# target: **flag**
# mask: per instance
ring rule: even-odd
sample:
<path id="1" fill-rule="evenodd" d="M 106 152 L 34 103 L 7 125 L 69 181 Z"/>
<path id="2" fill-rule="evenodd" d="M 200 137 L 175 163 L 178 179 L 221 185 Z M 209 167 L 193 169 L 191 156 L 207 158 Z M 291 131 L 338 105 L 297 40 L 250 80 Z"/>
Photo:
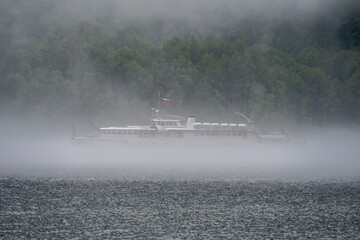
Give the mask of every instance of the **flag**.
<path id="1" fill-rule="evenodd" d="M 162 103 L 169 103 L 172 102 L 168 99 L 162 98 Z"/>

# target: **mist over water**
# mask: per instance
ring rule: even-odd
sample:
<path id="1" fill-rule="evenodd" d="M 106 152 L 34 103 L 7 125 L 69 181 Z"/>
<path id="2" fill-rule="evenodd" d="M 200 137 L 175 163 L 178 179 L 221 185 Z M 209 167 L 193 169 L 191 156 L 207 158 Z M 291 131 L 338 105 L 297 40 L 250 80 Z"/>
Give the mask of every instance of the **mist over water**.
<path id="1" fill-rule="evenodd" d="M 310 180 L 358 178 L 360 174 L 360 150 L 358 146 L 360 139 L 358 131 L 342 129 L 334 130 L 317 130 L 306 136 L 306 140 L 292 144 L 273 145 L 261 144 L 254 141 L 249 141 L 242 144 L 195 144 L 189 143 L 179 144 L 165 143 L 160 145 L 151 143 L 146 145 L 132 144 L 127 145 L 116 143 L 101 142 L 87 143 L 72 142 L 68 135 L 51 136 L 9 135 L 1 137 L 0 152 L 0 172 L 2 176 L 14 176 L 29 177 L 33 176 L 50 177 L 130 179 L 135 180 L 145 179 L 152 180 L 250 180 L 258 179 L 279 180 Z"/>
<path id="2" fill-rule="evenodd" d="M 167 239 L 222 238 L 228 239 L 253 238 L 257 239 L 270 238 L 284 239 L 347 238 L 355 239 L 359 236 L 360 230 L 358 225 L 360 213 L 359 196 L 360 156 L 358 131 L 339 130 L 313 132 L 304 145 L 270 145 L 250 144 L 221 146 L 209 145 L 190 145 L 182 146 L 166 145 L 153 145 L 143 146 L 111 144 L 75 144 L 66 136 L 39 137 L 20 135 L 2 137 L 0 147 L 0 237 L 13 239 L 22 238 L 119 238 L 142 239 L 154 238 Z"/>

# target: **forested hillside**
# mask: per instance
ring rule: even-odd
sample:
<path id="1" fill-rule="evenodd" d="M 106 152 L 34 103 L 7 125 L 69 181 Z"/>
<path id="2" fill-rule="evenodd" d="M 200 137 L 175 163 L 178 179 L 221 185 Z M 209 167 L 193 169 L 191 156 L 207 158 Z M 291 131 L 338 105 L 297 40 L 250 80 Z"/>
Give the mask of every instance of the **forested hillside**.
<path id="1" fill-rule="evenodd" d="M 360 121 L 360 2 L 356 0 L 282 1 L 212 1 L 191 3 L 186 1 L 102 1 L 85 0 L 73 1 L 39 0 L 29 1 L 9 0 L 0 2 L 0 106 L 2 115 L 27 116 L 31 115 L 50 120 L 65 120 L 75 118 L 85 118 L 90 119 L 105 115 L 122 116 L 136 113 L 137 109 L 145 109 L 155 105 L 158 92 L 164 97 L 172 100 L 170 113 L 193 111 L 200 115 L 207 113 L 227 114 L 235 111 L 244 112 L 261 126 L 269 122 L 323 125 L 330 124 L 343 124 L 358 125 Z"/>

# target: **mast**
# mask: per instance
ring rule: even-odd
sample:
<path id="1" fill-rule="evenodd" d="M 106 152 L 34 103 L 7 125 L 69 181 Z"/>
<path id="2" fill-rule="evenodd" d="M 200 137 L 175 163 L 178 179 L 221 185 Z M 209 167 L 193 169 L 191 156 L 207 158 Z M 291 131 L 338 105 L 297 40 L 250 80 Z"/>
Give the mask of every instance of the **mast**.
<path id="1" fill-rule="evenodd" d="M 158 92 L 157 105 L 157 110 L 160 111 L 160 98 L 161 94 L 160 96 L 160 91 Z"/>

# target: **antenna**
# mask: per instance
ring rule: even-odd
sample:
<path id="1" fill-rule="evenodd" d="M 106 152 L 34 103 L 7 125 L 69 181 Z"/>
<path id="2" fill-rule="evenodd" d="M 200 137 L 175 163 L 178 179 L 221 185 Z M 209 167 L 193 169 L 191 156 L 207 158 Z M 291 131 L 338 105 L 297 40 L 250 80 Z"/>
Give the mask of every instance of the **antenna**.
<path id="1" fill-rule="evenodd" d="M 234 112 L 234 113 L 239 115 L 245 118 L 246 118 L 247 122 L 250 123 L 251 123 L 251 120 L 243 114 L 238 112 Z"/>
<path id="2" fill-rule="evenodd" d="M 158 94 L 157 103 L 157 108 L 160 113 L 160 99 L 161 95 L 159 90 Z"/>

